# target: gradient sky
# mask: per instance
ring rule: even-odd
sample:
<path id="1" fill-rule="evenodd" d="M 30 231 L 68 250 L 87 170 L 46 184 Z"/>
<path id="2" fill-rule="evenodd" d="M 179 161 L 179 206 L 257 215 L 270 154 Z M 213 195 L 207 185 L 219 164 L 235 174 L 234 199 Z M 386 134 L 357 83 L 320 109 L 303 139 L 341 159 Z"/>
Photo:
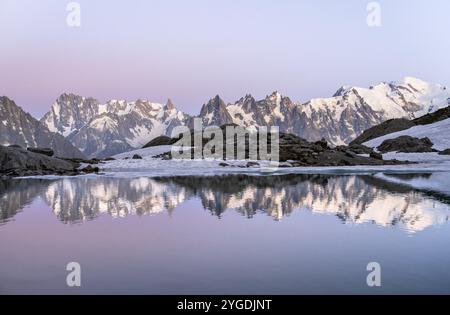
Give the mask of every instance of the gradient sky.
<path id="1" fill-rule="evenodd" d="M 68 27 L 66 5 L 71 1 L 59 0 L 0 0 L 0 95 L 8 95 L 26 110 L 38 117 L 47 111 L 58 95 L 64 92 L 72 92 L 86 96 L 92 96 L 100 100 L 144 98 L 163 103 L 170 96 L 177 107 L 189 113 L 198 113 L 202 104 L 218 93 L 228 102 L 233 102 L 248 92 L 260 99 L 275 89 L 297 101 L 306 101 L 311 98 L 331 96 L 341 85 L 367 86 L 382 81 L 398 80 L 407 75 L 446 85 L 450 84 L 450 0 L 381 0 L 382 26 L 377 29 L 366 25 L 366 0 L 311 0 L 307 1 L 293 0 L 172 0 L 150 1 L 79 0 L 81 7 L 81 28 Z"/>

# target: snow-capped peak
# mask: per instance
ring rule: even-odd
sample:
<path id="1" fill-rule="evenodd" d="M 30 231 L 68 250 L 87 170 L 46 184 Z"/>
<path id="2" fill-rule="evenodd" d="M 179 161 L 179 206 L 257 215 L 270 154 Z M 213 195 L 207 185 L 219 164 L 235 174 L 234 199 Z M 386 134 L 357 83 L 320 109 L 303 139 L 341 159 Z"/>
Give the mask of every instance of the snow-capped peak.
<path id="1" fill-rule="evenodd" d="M 188 116 L 176 109 L 170 101 L 166 106 L 143 99 L 132 101 L 113 99 L 103 104 L 91 98 L 86 98 L 72 94 L 63 94 L 56 100 L 51 109 L 41 120 L 48 128 L 63 135 L 90 157 L 101 156 L 107 156 L 142 146 L 153 138 L 163 134 L 170 133 L 175 126 L 186 123 Z"/>
<path id="2" fill-rule="evenodd" d="M 250 128 L 261 126 L 278 126 L 280 131 L 292 133 L 312 141 L 324 138 L 332 144 L 337 145 L 349 143 L 366 129 L 392 118 L 415 118 L 450 105 L 450 92 L 443 86 L 411 77 L 406 77 L 399 81 L 383 82 L 369 87 L 341 86 L 332 97 L 313 99 L 303 104 L 293 102 L 278 91 L 274 91 L 261 100 L 255 100 L 249 93 L 236 102 L 226 104 L 218 94 L 202 106 L 199 117 L 203 119 L 204 126 L 234 123 Z M 42 120 L 50 130 L 58 132 L 69 138 L 80 148 L 93 154 L 98 153 L 99 143 L 92 143 L 88 131 L 91 120 L 104 114 L 119 123 L 106 125 L 115 126 L 114 140 L 101 140 L 107 142 L 122 143 L 107 151 L 116 153 L 131 148 L 135 148 L 161 134 L 169 134 L 176 125 L 185 124 L 191 127 L 191 117 L 177 110 L 170 99 L 165 105 L 145 100 L 138 100 L 131 102 L 124 100 L 112 100 L 103 104 L 93 99 L 65 93 L 59 98 Z"/>
<path id="3" fill-rule="evenodd" d="M 427 82 L 417 78 L 409 76 L 407 76 L 402 79 L 402 80 L 397 82 L 393 82 L 394 85 L 403 86 L 407 86 L 419 92 L 425 93 L 431 89 L 437 89 L 435 88 L 441 89 L 441 86 L 437 84 L 431 84 Z"/>

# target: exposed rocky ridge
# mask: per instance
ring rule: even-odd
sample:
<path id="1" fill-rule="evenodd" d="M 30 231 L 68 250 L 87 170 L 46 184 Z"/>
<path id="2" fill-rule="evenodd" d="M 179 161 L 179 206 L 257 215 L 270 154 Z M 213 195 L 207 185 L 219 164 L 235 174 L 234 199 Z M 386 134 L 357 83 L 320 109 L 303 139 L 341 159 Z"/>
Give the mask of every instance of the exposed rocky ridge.
<path id="1" fill-rule="evenodd" d="M 397 119 L 392 119 L 384 122 L 378 125 L 373 127 L 366 130 L 358 137 L 350 143 L 350 145 L 361 144 L 384 135 L 411 128 L 411 127 L 415 126 L 414 122 L 405 118 L 401 118 Z"/>
<path id="2" fill-rule="evenodd" d="M 16 146 L 10 147 L 0 146 L 0 176 L 4 177 L 25 176 L 46 175 L 50 175 L 54 174 L 59 175 L 73 175 L 78 174 L 77 168 L 79 167 L 79 164 L 65 160 L 48 156 L 44 154 L 35 153 Z"/>
<path id="3" fill-rule="evenodd" d="M 171 145 L 180 139 L 175 138 L 171 138 L 167 136 L 163 135 L 158 137 L 157 137 L 152 140 L 145 145 L 144 144 L 143 148 L 147 148 L 156 146 L 165 145 Z"/>
<path id="4" fill-rule="evenodd" d="M 279 133 L 279 162 L 288 162 L 281 165 L 285 167 L 318 166 L 339 166 L 362 165 L 384 165 L 403 164 L 408 163 L 395 160 L 383 160 L 382 157 L 367 157 L 359 155 L 362 151 L 367 152 L 372 152 L 371 149 L 361 145 L 357 146 L 341 146 L 334 148 L 330 147 L 325 139 L 315 142 L 310 142 L 293 134 Z M 247 159 L 251 158 L 249 148 L 249 135 L 247 132 L 246 137 L 239 137 L 235 136 L 233 141 L 234 149 L 234 154 L 233 159 Z M 187 158 L 205 158 L 204 154 L 196 157 L 195 152 L 194 131 L 191 130 L 190 138 L 191 142 L 186 145 L 193 146 Z M 157 156 L 159 158 L 168 159 L 172 159 L 171 151 Z M 226 127 L 230 125 L 225 125 L 221 127 L 223 134 L 223 143 L 227 142 Z M 197 151 L 203 151 L 210 139 L 203 137 L 202 146 L 203 149 Z M 228 158 L 225 144 L 223 150 L 223 156 L 216 156 L 225 160 Z M 270 133 L 267 137 L 267 145 L 270 149 L 271 142 Z M 239 149 L 246 154 L 240 158 L 238 157 L 237 153 Z M 170 140 L 175 143 L 180 139 L 176 138 Z M 258 135 L 258 147 L 262 144 Z M 256 159 L 261 160 L 259 153 Z M 224 162 L 222 166 L 228 166 Z M 215 150 L 210 150 L 214 154 Z"/>
<path id="5" fill-rule="evenodd" d="M 412 120 L 404 119 L 394 119 L 386 121 L 378 125 L 373 127 L 366 130 L 358 137 L 349 144 L 361 144 L 367 142 L 371 140 L 388 134 L 400 131 L 405 130 L 418 125 L 425 125 L 430 124 L 444 120 L 450 118 L 450 106 L 443 108 L 436 111 L 437 112 L 430 113 Z"/>
<path id="6" fill-rule="evenodd" d="M 24 111 L 11 100 L 4 96 L 0 98 L 0 145 L 19 145 L 23 147 L 47 147 L 52 149 L 57 156 L 66 157 L 77 157 L 81 158 L 85 156 L 74 146 L 60 134 L 52 132 L 43 124 Z"/>
<path id="7" fill-rule="evenodd" d="M 416 125 L 425 125 L 430 124 L 444 120 L 448 118 L 450 118 L 450 106 L 443 108 L 436 111 L 417 118 L 411 121 Z"/>

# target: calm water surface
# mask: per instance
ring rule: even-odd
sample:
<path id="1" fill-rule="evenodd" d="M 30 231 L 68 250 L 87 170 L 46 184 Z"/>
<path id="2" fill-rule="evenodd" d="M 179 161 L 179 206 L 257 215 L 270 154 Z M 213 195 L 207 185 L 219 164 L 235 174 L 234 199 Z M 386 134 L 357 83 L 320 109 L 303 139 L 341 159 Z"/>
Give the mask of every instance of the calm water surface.
<path id="1" fill-rule="evenodd" d="M 0 293 L 59 293 L 64 294 L 99 293 L 196 294 L 220 294 L 385 293 L 450 293 L 450 199 L 445 187 L 440 189 L 435 180 L 450 175 L 441 173 L 408 175 L 313 175 L 189 177 L 154 178 L 115 178 L 111 177 L 48 179 L 17 179 L 0 182 Z M 66 284 L 66 264 L 72 260 L 81 264 L 81 288 L 69 288 Z M 366 267 L 369 262 L 381 263 L 382 288 L 369 288 L 366 283 Z"/>

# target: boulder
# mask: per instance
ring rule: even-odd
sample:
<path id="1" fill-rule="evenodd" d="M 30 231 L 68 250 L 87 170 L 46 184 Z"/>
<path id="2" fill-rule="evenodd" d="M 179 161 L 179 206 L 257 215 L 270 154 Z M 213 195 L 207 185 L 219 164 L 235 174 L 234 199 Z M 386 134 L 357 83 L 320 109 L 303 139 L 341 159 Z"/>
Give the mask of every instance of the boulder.
<path id="1" fill-rule="evenodd" d="M 314 144 L 322 148 L 323 149 L 328 149 L 329 147 L 327 142 L 323 137 L 320 141 L 316 141 Z"/>
<path id="2" fill-rule="evenodd" d="M 82 172 L 87 173 L 97 173 L 99 172 L 99 168 L 97 167 L 93 167 L 90 165 L 88 165 L 88 166 L 81 169 Z"/>
<path id="3" fill-rule="evenodd" d="M 136 159 L 134 160 L 138 159 L 142 159 L 142 157 L 140 155 L 136 154 L 134 154 L 132 158 L 132 159 Z"/>
<path id="4" fill-rule="evenodd" d="M 36 153 L 41 154 L 52 157 L 54 155 L 54 151 L 52 149 L 48 148 L 36 148 L 28 147 L 27 149 L 28 151 Z"/>
<path id="5" fill-rule="evenodd" d="M 369 156 L 374 159 L 381 160 L 383 160 L 383 155 L 380 153 L 373 151 L 372 151 Z"/>
<path id="6" fill-rule="evenodd" d="M 449 148 L 447 149 L 446 149 L 442 151 L 439 152 L 439 155 L 450 155 L 450 148 Z"/>
<path id="7" fill-rule="evenodd" d="M 426 137 L 421 139 L 409 136 L 401 136 L 394 139 L 390 139 L 386 140 L 377 148 L 380 152 L 384 153 L 389 152 L 394 152 L 411 153 L 416 152 L 420 153 L 425 152 L 436 152 L 436 150 L 432 148 L 433 144 L 430 139 Z"/>
<path id="8" fill-rule="evenodd" d="M 357 154 L 368 154 L 372 153 L 373 149 L 369 147 L 365 146 L 361 144 L 355 143 L 353 143 L 347 148 L 351 151 Z"/>

